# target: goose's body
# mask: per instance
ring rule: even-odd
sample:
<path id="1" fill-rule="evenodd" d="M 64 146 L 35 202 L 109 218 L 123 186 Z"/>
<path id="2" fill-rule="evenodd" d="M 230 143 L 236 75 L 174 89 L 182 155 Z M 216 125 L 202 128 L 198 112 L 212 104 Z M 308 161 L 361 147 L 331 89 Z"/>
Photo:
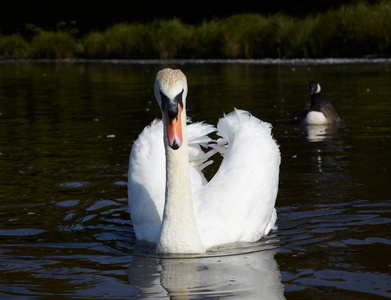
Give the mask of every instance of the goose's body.
<path id="1" fill-rule="evenodd" d="M 299 122 L 303 124 L 312 125 L 324 125 L 339 124 L 340 119 L 332 103 L 323 101 L 320 100 L 320 95 L 321 87 L 317 81 L 311 81 L 309 85 L 309 91 L 311 102 L 306 105 L 300 113 L 298 117 Z"/>
<path id="2" fill-rule="evenodd" d="M 180 70 L 164 69 L 158 73 L 155 85 L 155 95 L 163 113 L 163 121 L 153 121 L 151 125 L 146 127 L 135 142 L 130 155 L 128 190 L 130 212 L 137 239 L 156 243 L 158 252 L 169 253 L 202 253 L 212 247 L 228 243 L 257 241 L 268 233 L 275 225 L 276 220 L 275 201 L 277 196 L 280 158 L 279 148 L 272 137 L 270 124 L 261 121 L 244 111 L 236 110 L 220 119 L 217 126 L 217 133 L 222 138 L 215 142 L 207 135 L 216 130 L 213 126 L 202 123 L 186 124 L 186 105 L 187 85 L 186 78 Z M 210 163 L 207 159 L 217 151 L 225 156 L 219 169 L 211 181 L 207 182 L 201 170 Z M 209 152 L 204 152 L 203 147 L 213 147 Z"/>

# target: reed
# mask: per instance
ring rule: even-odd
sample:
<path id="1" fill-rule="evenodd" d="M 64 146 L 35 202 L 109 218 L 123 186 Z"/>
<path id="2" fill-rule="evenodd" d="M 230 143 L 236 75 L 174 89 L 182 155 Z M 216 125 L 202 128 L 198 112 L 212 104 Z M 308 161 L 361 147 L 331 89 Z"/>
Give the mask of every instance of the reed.
<path id="1" fill-rule="evenodd" d="M 104 34 L 106 42 L 106 54 L 108 58 L 124 58 L 126 59 L 133 58 L 131 59 L 146 58 L 154 54 L 151 39 L 152 39 L 151 32 L 148 25 L 136 24 L 130 24 L 120 23 L 107 29 Z"/>
<path id="2" fill-rule="evenodd" d="M 82 46 L 76 42 L 75 38 L 69 33 L 60 31 L 59 32 L 47 31 L 42 31 L 33 37 L 31 44 L 31 49 L 30 56 L 34 58 L 57 59 L 72 58 L 76 57 L 78 53 L 82 51 Z"/>
<path id="3" fill-rule="evenodd" d="M 0 36 L 0 54 L 20 58 L 70 58 L 79 57 L 90 58 L 137 59 L 160 58 L 164 59 L 181 58 L 218 58 L 227 59 L 246 58 L 298 58 L 351 57 L 377 55 L 386 56 L 391 54 L 391 2 L 384 0 L 374 5 L 363 3 L 344 6 L 336 10 L 331 10 L 321 14 L 310 15 L 303 19 L 295 18 L 280 14 L 265 16 L 257 14 L 239 14 L 220 19 L 204 20 L 200 25 L 189 25 L 176 18 L 167 20 L 156 20 L 147 24 L 130 24 L 122 23 L 112 26 L 101 32 L 94 31 L 81 37 L 81 42 L 74 37 L 79 34 L 75 23 L 59 23 L 56 31 L 45 31 L 31 24 L 26 26 L 34 33 L 30 44 L 19 35 Z"/>
<path id="4" fill-rule="evenodd" d="M 309 53 L 309 47 L 308 43 L 310 34 L 314 25 L 314 21 L 313 18 L 309 19 L 309 18 L 302 20 L 298 20 L 290 18 L 286 18 L 284 21 L 285 25 L 281 27 L 281 37 L 282 41 L 281 46 L 281 56 L 285 58 L 302 57 L 306 58 L 310 56 Z"/>
<path id="5" fill-rule="evenodd" d="M 203 21 L 199 26 L 195 28 L 191 42 L 192 48 L 193 46 L 192 56 L 196 56 L 199 58 L 221 58 L 221 54 L 223 50 L 224 46 L 224 39 L 222 27 L 220 20 L 214 19 L 210 21 Z"/>
<path id="6" fill-rule="evenodd" d="M 301 41 L 306 51 L 305 57 L 359 57 L 367 55 L 389 55 L 391 50 L 390 46 L 391 28 L 391 3 L 384 1 L 374 5 L 370 5 L 362 3 L 356 5 L 344 6 L 337 10 L 332 10 L 320 15 L 307 17 L 300 26 L 297 26 L 301 32 L 305 31 Z"/>
<path id="7" fill-rule="evenodd" d="M 88 58 L 97 59 L 103 59 L 107 57 L 107 42 L 106 38 L 103 33 L 97 32 L 91 32 L 84 38 L 83 43 L 84 49 L 84 53 L 83 55 Z"/>
<path id="8" fill-rule="evenodd" d="M 293 35 L 294 39 L 290 40 L 291 57 L 302 57 L 306 58 L 313 57 L 317 58 L 324 57 L 338 57 L 338 53 L 343 45 L 343 38 L 344 32 L 341 20 L 338 15 L 332 12 L 324 15 L 318 15 L 307 18 L 294 25 L 295 31 Z"/>
<path id="9" fill-rule="evenodd" d="M 152 40 L 155 52 L 156 52 L 159 58 L 163 59 L 182 58 L 186 57 L 186 52 L 188 56 L 190 50 L 191 52 L 193 48 L 189 45 L 193 45 L 192 41 L 192 37 L 194 32 L 194 27 L 190 25 L 185 24 L 177 18 L 169 20 L 158 20 L 154 21 L 150 27 L 153 33 L 153 37 Z"/>
<path id="10" fill-rule="evenodd" d="M 13 35 L 5 36 L 0 36 L 0 55 L 5 56 L 14 57 L 20 59 L 24 59 L 28 57 L 30 49 L 30 45 L 29 44 L 21 35 L 17 34 L 11 34 Z"/>
<path id="11" fill-rule="evenodd" d="M 344 6 L 338 11 L 344 23 L 346 34 L 345 38 L 346 40 L 346 56 L 350 53 L 361 56 L 367 54 L 390 54 L 391 22 L 391 3 L 388 1 L 383 1 L 378 4 L 372 6 L 362 3 L 352 6 Z"/>
<path id="12" fill-rule="evenodd" d="M 268 21 L 267 18 L 257 14 L 242 14 L 229 17 L 223 20 L 221 26 L 223 30 L 224 43 L 223 48 L 223 54 L 228 58 L 255 58 L 261 56 L 262 50 L 262 46 L 267 43 L 267 39 L 272 35 L 273 28 L 267 26 Z"/>

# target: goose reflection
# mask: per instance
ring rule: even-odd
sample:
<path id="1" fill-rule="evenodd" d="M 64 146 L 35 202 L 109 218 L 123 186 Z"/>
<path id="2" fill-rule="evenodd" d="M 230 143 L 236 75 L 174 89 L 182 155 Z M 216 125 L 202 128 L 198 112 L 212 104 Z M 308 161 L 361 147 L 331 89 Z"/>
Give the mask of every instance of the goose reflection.
<path id="1" fill-rule="evenodd" d="M 330 125 L 326 124 L 324 125 L 306 125 L 305 128 L 307 135 L 307 140 L 310 142 L 319 142 L 324 140 L 333 138 L 336 134 L 338 131 L 338 125 Z"/>
<path id="2" fill-rule="evenodd" d="M 136 257 L 128 268 L 127 272 L 130 283 L 139 290 L 138 299 L 153 298 L 180 299 L 209 298 L 213 299 L 223 297 L 227 299 L 284 299 L 284 288 L 281 282 L 281 275 L 276 261 L 274 257 L 278 249 L 271 249 L 241 254 L 233 254 L 220 256 L 186 257 L 177 258 L 173 257 Z"/>

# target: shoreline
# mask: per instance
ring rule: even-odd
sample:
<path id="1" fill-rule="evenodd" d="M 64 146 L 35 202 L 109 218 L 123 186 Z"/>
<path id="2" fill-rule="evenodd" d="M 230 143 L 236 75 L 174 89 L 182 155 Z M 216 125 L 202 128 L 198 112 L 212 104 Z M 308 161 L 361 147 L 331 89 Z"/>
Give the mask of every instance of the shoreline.
<path id="1" fill-rule="evenodd" d="M 122 65 L 141 64 L 149 65 L 156 64 L 179 64 L 183 65 L 188 64 L 243 64 L 266 65 L 316 65 L 361 64 L 368 64 L 391 63 L 391 58 L 320 58 L 314 59 L 310 58 L 306 59 L 304 58 L 282 59 L 279 58 L 273 59 L 264 58 L 266 59 L 19 59 L 11 57 L 0 57 L 0 64 L 9 63 L 82 63 L 89 64 L 87 63 L 112 64 L 124 64 Z"/>

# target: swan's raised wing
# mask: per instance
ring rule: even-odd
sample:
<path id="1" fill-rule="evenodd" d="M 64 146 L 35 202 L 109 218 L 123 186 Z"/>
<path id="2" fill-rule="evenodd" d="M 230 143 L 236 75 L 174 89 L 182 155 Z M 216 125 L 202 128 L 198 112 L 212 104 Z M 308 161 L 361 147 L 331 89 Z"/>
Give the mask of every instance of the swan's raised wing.
<path id="1" fill-rule="evenodd" d="M 128 184 L 128 191 L 129 207 L 134 229 L 138 240 L 145 240 L 151 242 L 157 243 L 160 235 L 161 223 L 164 206 L 165 184 L 165 153 L 163 141 L 163 124 L 161 120 L 154 120 L 151 124 L 145 128 L 134 143 L 130 155 L 129 161 Z"/>
<path id="2" fill-rule="evenodd" d="M 196 219 L 199 232 L 205 247 L 209 247 L 227 242 L 238 241 L 256 241 L 266 234 L 274 227 L 276 219 L 276 213 L 274 208 L 278 187 L 280 156 L 279 148 L 271 134 L 271 125 L 252 116 L 246 111 L 236 110 L 218 121 L 218 134 L 223 138 L 217 143 L 220 148 L 226 144 L 227 148 L 219 170 L 207 185 L 199 191 L 195 200 Z"/>

